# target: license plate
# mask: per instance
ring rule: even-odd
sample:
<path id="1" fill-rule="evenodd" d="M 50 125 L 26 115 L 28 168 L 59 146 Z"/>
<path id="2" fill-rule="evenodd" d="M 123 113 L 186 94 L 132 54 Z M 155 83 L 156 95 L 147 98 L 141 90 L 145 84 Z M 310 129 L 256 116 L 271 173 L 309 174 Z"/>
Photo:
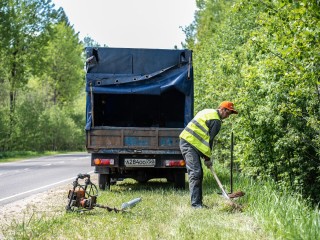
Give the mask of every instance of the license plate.
<path id="1" fill-rule="evenodd" d="M 156 159 L 125 159 L 125 163 L 124 161 L 125 166 L 130 167 L 154 167 L 156 163 Z"/>

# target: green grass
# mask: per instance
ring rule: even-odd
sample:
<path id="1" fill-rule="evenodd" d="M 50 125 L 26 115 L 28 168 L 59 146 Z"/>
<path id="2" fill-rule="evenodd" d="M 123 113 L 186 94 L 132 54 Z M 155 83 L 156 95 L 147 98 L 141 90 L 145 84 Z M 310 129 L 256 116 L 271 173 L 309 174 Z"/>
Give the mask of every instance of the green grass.
<path id="1" fill-rule="evenodd" d="M 278 239 L 306 239 L 310 240 L 319 239 L 320 233 L 320 212 L 318 208 L 314 208 L 306 199 L 303 199 L 299 193 L 286 192 L 277 190 L 277 188 L 274 183 L 267 182 L 262 185 L 257 182 L 249 181 L 245 184 L 251 186 L 247 196 L 248 208 L 248 212 L 260 222 L 266 230 L 270 232 Z"/>
<path id="2" fill-rule="evenodd" d="M 0 152 L 0 163 L 17 161 L 29 158 L 36 157 L 47 156 L 65 153 L 67 152 L 59 151 L 46 151 L 42 152 L 26 151 L 12 151 L 10 152 Z"/>
<path id="3" fill-rule="evenodd" d="M 29 224 L 15 228 L 12 238 L 15 239 L 219 239 L 223 238 L 228 239 L 234 238 L 239 239 L 260 239 L 266 235 L 258 228 L 251 218 L 240 212 L 231 212 L 226 210 L 223 206 L 223 201 L 217 194 L 213 193 L 206 195 L 204 200 L 210 209 L 194 210 L 189 205 L 189 195 L 188 191 L 177 191 L 172 188 L 171 184 L 163 183 L 156 181 L 141 185 L 133 181 L 127 180 L 113 187 L 111 192 L 102 192 L 98 199 L 99 203 L 114 207 L 120 207 L 122 202 L 126 202 L 137 197 L 142 197 L 142 201 L 135 207 L 129 211 L 124 213 L 107 212 L 106 210 L 97 208 L 89 212 L 79 213 L 68 213 L 48 219 L 44 218 L 39 220 L 31 220 Z"/>
<path id="4" fill-rule="evenodd" d="M 319 211 L 314 209 L 304 200 L 296 194 L 284 193 L 280 194 L 273 184 L 253 181 L 235 176 L 234 182 L 235 190 L 240 189 L 246 192 L 245 196 L 237 202 L 243 206 L 243 212 L 232 209 L 223 198 L 217 194 L 219 190 L 210 172 L 205 169 L 204 186 L 204 202 L 210 209 L 191 209 L 188 190 L 174 190 L 171 184 L 159 179 L 143 184 L 139 184 L 132 180 L 128 179 L 111 187 L 111 191 L 103 191 L 98 198 L 98 203 L 119 208 L 122 203 L 141 196 L 143 200 L 127 212 L 123 213 L 108 212 L 104 209 L 99 208 L 81 213 L 64 213 L 64 206 L 60 207 L 61 211 L 49 216 L 45 214 L 39 218 L 34 217 L 26 220 L 21 224 L 12 224 L 5 235 L 9 239 L 179 239 L 287 239 L 317 239 L 320 233 L 320 224 Z M 218 167 L 217 171 L 221 181 L 228 185 L 228 171 Z"/>

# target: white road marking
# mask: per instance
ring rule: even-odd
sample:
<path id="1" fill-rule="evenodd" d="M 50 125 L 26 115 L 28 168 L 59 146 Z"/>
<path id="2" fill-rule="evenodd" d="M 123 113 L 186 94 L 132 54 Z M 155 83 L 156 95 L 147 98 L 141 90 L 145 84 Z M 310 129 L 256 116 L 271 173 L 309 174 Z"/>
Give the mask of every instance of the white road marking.
<path id="1" fill-rule="evenodd" d="M 44 186 L 34 189 L 20 193 L 7 197 L 0 199 L 0 202 L 19 196 L 32 192 L 37 191 L 41 189 L 42 189 L 56 185 L 67 181 L 74 180 L 75 178 L 76 177 L 71 177 L 73 178 L 70 178 L 54 183 Z M 93 172 L 94 171 L 90 171 L 89 173 L 88 171 L 88 174 L 92 174 Z"/>

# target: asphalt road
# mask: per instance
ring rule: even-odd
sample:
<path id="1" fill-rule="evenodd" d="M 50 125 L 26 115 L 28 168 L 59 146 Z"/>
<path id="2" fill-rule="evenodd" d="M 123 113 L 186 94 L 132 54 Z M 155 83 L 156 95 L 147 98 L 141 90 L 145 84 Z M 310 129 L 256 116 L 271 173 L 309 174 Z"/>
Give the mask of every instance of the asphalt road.
<path id="1" fill-rule="evenodd" d="M 4 163 L 0 164 L 0 206 L 25 198 L 37 193 L 43 192 L 53 187 L 65 184 L 70 183 L 76 178 L 79 173 L 93 173 L 94 168 L 90 166 L 90 154 L 82 153 L 77 154 L 65 154 L 29 159 L 16 162 Z"/>

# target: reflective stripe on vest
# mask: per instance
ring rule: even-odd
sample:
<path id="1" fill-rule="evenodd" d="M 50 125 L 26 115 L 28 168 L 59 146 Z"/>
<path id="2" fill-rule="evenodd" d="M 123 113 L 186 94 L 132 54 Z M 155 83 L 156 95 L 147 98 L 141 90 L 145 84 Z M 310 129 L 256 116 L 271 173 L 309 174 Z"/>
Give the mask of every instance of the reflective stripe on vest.
<path id="1" fill-rule="evenodd" d="M 209 157 L 211 156 L 211 151 L 209 143 L 210 138 L 209 133 L 209 129 L 206 124 L 206 121 L 215 119 L 220 120 L 220 118 L 216 110 L 212 109 L 205 109 L 196 114 L 196 115 L 188 124 L 185 129 L 184 129 L 180 135 L 180 137 L 191 144 L 201 152 L 205 155 Z"/>

